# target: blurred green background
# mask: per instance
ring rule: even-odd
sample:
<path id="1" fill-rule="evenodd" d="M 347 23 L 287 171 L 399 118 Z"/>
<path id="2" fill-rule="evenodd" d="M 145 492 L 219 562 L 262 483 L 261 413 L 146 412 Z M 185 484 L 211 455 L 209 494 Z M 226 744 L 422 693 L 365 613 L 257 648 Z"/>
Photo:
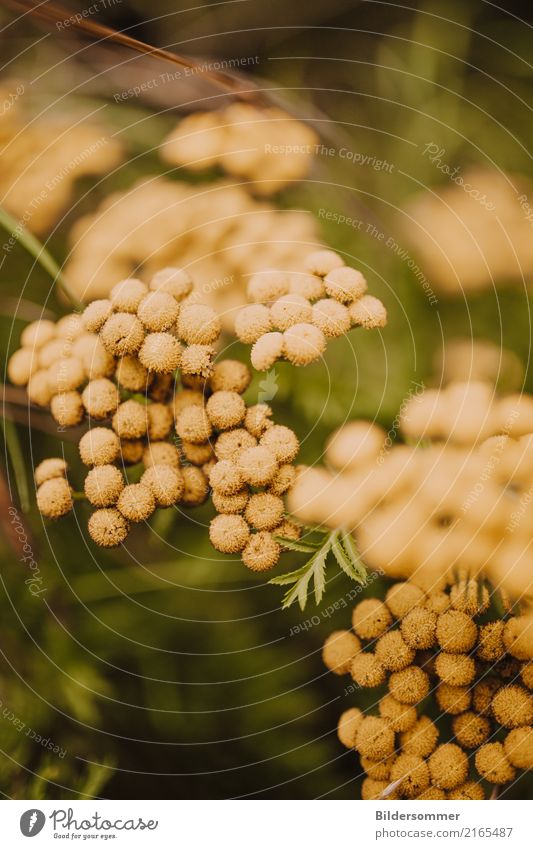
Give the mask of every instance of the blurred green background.
<path id="1" fill-rule="evenodd" d="M 215 555 L 208 542 L 209 505 L 185 516 L 175 509 L 159 513 L 149 529 L 138 527 L 121 550 L 104 553 L 87 541 L 85 504 L 59 524 L 43 523 L 35 507 L 32 467 L 44 457 L 66 454 L 76 489 L 83 483 L 74 432 L 58 435 L 48 414 L 28 407 L 21 392 L 11 389 L 6 394 L 0 501 L 2 540 L 0 655 L 0 790 L 5 797 L 71 798 L 75 794 L 116 798 L 355 798 L 359 772 L 357 758 L 339 745 L 335 731 L 338 714 L 356 702 L 344 692 L 345 682 L 325 672 L 320 659 L 321 642 L 332 629 L 349 626 L 349 605 L 330 614 L 329 606 L 351 592 L 347 580 L 332 569 L 324 603 L 317 609 L 280 611 L 280 591 L 230 559 Z M 279 420 L 292 426 L 303 440 L 302 462 L 318 462 L 328 433 L 347 418 L 370 417 L 389 429 L 413 382 L 438 383 L 444 346 L 455 337 L 490 341 L 512 353 L 513 369 L 502 368 L 495 377 L 502 388 L 530 390 L 530 301 L 526 280 L 497 279 L 481 291 L 439 295 L 431 304 L 407 262 L 375 235 L 377 231 L 393 238 L 411 254 L 401 210 L 418 190 L 449 185 L 449 179 L 420 152 L 428 142 L 439 144 L 452 166 L 500 169 L 531 179 L 531 5 L 522 1 L 506 4 L 506 10 L 476 0 L 406 4 L 315 0 L 303 5 L 252 0 L 194 7 L 168 0 L 130 0 L 101 8 L 97 19 L 180 53 L 205 59 L 257 55 L 261 61 L 247 69 L 257 82 L 318 130 L 326 146 L 349 149 L 393 164 L 390 170 L 355 164 L 340 156 L 318 156 L 310 177 L 276 197 L 279 207 L 307 209 L 317 217 L 324 240 L 366 271 L 372 291 L 386 303 L 391 321 L 383 333 L 354 334 L 329 345 L 325 362 L 297 374 L 286 365 L 277 369 L 278 391 L 272 403 Z M 108 61 L 57 31 L 39 42 L 47 31 L 25 18 L 3 32 L 4 76 L 37 80 L 29 96 L 37 112 L 65 86 L 65 67 L 73 70 L 66 105 L 104 105 L 98 119 L 118 130 L 127 151 L 123 165 L 102 180 L 82 179 L 70 209 L 45 243 L 60 266 L 67 259 L 67 232 L 80 214 L 91 211 L 112 191 L 130 186 L 141 175 L 165 170 L 152 149 L 174 125 L 189 96 L 178 80 L 164 104 L 138 99 L 121 105 L 110 96 L 122 83 L 123 66 L 95 74 Z M 65 313 L 66 303 L 50 285 L 50 278 L 21 246 L 3 255 L 0 267 L 0 315 L 2 362 L 16 348 L 25 320 Z M 21 539 L 13 527 L 14 505 L 47 589 L 37 598 L 28 592 Z M 323 219 L 323 208 L 362 221 L 360 228 Z M 285 554 L 282 572 L 298 565 L 298 555 Z M 228 340 L 232 355 L 245 359 L 247 352 Z M 519 781 L 509 793 L 517 799 L 527 793 Z M 246 395 L 252 402 L 258 395 L 257 377 Z M 1 8 L 1 23 L 13 21 L 13 13 Z M 138 60 L 133 74 L 142 79 L 143 63 Z M 313 627 L 290 632 L 311 618 Z"/>

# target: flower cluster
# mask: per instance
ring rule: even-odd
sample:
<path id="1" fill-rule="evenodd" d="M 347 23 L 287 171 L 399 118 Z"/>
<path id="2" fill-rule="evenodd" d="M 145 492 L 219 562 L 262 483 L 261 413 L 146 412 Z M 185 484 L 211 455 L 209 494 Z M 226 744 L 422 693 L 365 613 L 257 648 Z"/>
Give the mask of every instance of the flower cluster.
<path id="1" fill-rule="evenodd" d="M 188 168 L 193 171 L 201 171 L 217 165 L 232 176 L 251 181 L 253 190 L 262 195 L 271 195 L 292 181 L 302 179 L 309 172 L 318 138 L 311 128 L 277 108 L 259 109 L 251 104 L 235 103 L 221 110 L 194 113 L 181 120 L 177 127 L 163 143 L 162 156 L 167 162 Z"/>
<path id="2" fill-rule="evenodd" d="M 530 412 L 533 401 L 529 396 L 504 396 L 493 403 L 487 415 L 481 402 L 472 402 L 478 389 L 451 385 L 442 393 L 427 392 L 407 405 L 403 419 L 403 432 L 434 437 L 414 445 L 394 444 L 378 426 L 363 422 L 352 422 L 333 435 L 325 455 L 332 469 L 308 468 L 300 473 L 291 492 L 289 507 L 299 520 L 354 530 L 362 557 L 370 567 L 380 569 L 393 578 L 404 578 L 420 571 L 449 575 L 457 566 L 484 575 L 516 599 L 533 596 L 533 579 L 530 566 L 533 477 L 533 423 Z M 481 444 L 472 445 L 479 431 L 486 438 Z M 429 408 L 432 417 L 419 413 Z"/>
<path id="3" fill-rule="evenodd" d="M 125 191 L 112 193 L 95 212 L 78 219 L 70 234 L 71 249 L 64 274 L 73 289 L 83 301 L 107 296 L 113 284 L 131 275 L 131 269 L 139 269 L 143 280 L 148 280 L 163 267 L 177 265 L 188 269 L 203 300 L 215 307 L 227 329 L 232 324 L 231 311 L 245 303 L 245 282 L 250 275 L 266 267 L 280 266 L 289 269 L 299 269 L 311 246 L 321 244 L 316 224 L 310 213 L 299 210 L 278 210 L 268 202 L 255 200 L 242 186 L 220 181 L 199 186 L 152 176 L 139 181 Z"/>
<path id="4" fill-rule="evenodd" d="M 484 786 L 512 783 L 519 770 L 533 770 L 533 620 L 532 616 L 490 615 L 490 598 L 474 580 L 465 577 L 447 586 L 444 580 L 418 583 L 414 580 L 393 584 L 384 599 L 366 598 L 353 609 L 352 630 L 336 631 L 327 638 L 322 654 L 326 666 L 338 675 L 350 674 L 357 687 L 376 688 L 386 685 L 387 690 L 377 701 L 377 715 L 350 708 L 341 715 L 337 733 L 342 744 L 358 753 L 366 776 L 362 785 L 362 799 L 399 798 L 434 800 L 445 799 L 477 800 L 485 798 Z"/>
<path id="5" fill-rule="evenodd" d="M 248 299 L 253 302 L 238 313 L 235 319 L 235 331 L 241 342 L 252 344 L 251 363 L 258 370 L 267 370 L 279 359 L 284 358 L 296 366 L 304 366 L 320 358 L 325 351 L 327 340 L 347 333 L 353 327 L 376 328 L 385 326 L 387 317 L 385 308 L 380 300 L 367 294 L 367 283 L 361 272 L 347 266 L 338 254 L 329 250 L 320 250 L 306 257 L 304 271 L 293 272 L 274 270 L 259 272 L 252 276 L 248 285 Z"/>

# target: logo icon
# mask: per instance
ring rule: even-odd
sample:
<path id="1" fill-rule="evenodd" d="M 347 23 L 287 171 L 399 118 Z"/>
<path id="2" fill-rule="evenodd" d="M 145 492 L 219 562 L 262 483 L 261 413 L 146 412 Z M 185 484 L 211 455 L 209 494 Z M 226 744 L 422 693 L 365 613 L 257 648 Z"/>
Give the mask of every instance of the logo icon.
<path id="1" fill-rule="evenodd" d="M 22 814 L 20 821 L 20 829 L 23 835 L 27 837 L 32 837 L 38 834 L 44 827 L 46 820 L 45 814 L 41 810 L 35 809 L 30 809 Z"/>

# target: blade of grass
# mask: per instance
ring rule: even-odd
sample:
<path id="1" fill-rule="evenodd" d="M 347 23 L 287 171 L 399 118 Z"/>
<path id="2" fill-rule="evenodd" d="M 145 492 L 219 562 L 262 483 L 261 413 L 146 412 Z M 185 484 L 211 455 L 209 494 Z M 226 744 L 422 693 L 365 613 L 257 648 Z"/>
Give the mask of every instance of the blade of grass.
<path id="1" fill-rule="evenodd" d="M 14 239 L 48 272 L 53 279 L 57 283 L 74 306 L 78 308 L 82 308 L 82 302 L 74 295 L 64 277 L 59 266 L 53 257 L 39 240 L 23 226 L 21 222 L 13 218 L 5 209 L 0 206 L 0 226 L 4 228 L 10 235 Z"/>
<path id="2" fill-rule="evenodd" d="M 15 477 L 22 512 L 28 513 L 30 509 L 30 497 L 25 465 L 22 450 L 16 428 L 13 422 L 6 418 L 4 421 L 4 434 L 5 442 Z"/>

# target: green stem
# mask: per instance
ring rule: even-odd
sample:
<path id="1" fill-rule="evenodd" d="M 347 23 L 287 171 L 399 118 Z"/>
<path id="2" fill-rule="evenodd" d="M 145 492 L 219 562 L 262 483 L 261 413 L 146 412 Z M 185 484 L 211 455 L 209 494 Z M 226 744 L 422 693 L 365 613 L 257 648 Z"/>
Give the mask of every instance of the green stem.
<path id="1" fill-rule="evenodd" d="M 4 421 L 4 433 L 5 441 L 15 476 L 20 502 L 21 509 L 25 513 L 29 512 L 30 508 L 30 498 L 25 465 L 22 451 L 16 427 L 12 421 L 6 418 Z"/>

